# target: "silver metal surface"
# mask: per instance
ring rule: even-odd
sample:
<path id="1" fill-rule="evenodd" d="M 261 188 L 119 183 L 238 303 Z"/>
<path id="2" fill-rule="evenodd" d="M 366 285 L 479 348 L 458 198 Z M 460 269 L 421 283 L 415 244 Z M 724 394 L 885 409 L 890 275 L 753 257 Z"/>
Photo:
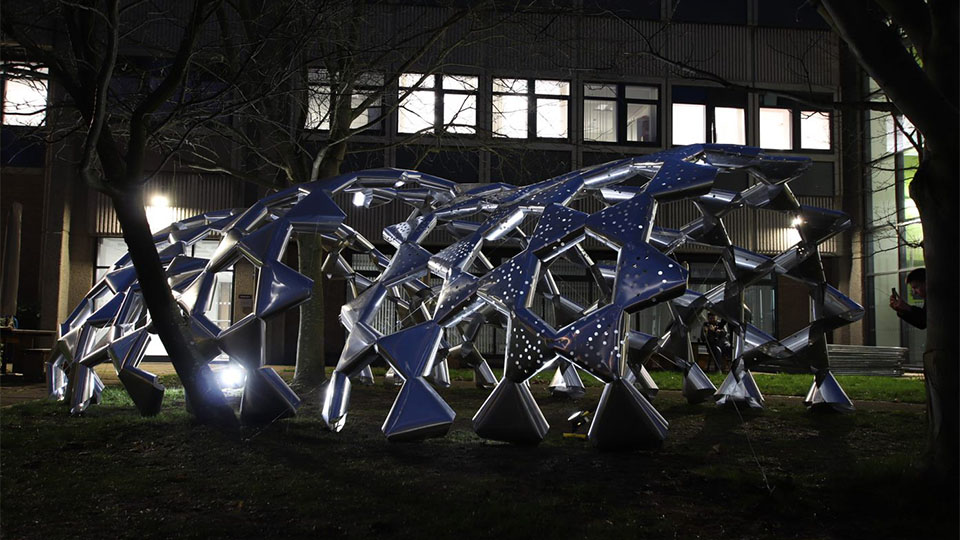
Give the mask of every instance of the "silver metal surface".
<path id="1" fill-rule="evenodd" d="M 764 362 L 791 361 L 817 375 L 806 404 L 811 407 L 847 410 L 853 407 L 830 373 L 825 333 L 863 317 L 863 308 L 826 283 L 818 245 L 852 226 L 844 213 L 799 205 L 788 184 L 810 165 L 809 158 L 770 155 L 749 146 L 698 144 L 596 165 L 523 187 L 506 184 L 461 184 L 415 171 L 380 169 L 350 173 L 272 193 L 246 210 L 211 212 L 173 224 L 153 237 L 176 298 L 188 316 L 192 345 L 207 359 L 225 355 L 248 371 L 239 413 L 244 423 L 267 423 L 294 414 L 301 401 L 277 374 L 264 366 L 266 321 L 309 300 L 314 281 L 280 262 L 291 239 L 314 234 L 327 252 L 322 272 L 346 281 L 347 300 L 339 312 L 347 336 L 337 365 L 321 392 L 323 425 L 336 432 L 345 427 L 352 381 L 372 382 L 371 364 L 383 360 L 391 369 L 387 381 L 402 385 L 382 428 L 389 440 L 413 440 L 445 434 L 456 415 L 433 388 L 450 385 L 447 361 L 475 369 L 476 385 L 493 390 L 472 421 L 481 437 L 525 444 L 540 442 L 549 430 L 528 381 L 542 370 L 557 368 L 549 391 L 579 398 L 585 391 L 578 369 L 606 383 L 588 437 L 601 448 L 657 448 L 667 433 L 667 423 L 648 401 L 658 391 L 644 364 L 662 358 L 684 372 L 683 393 L 691 403 L 707 400 L 715 390 L 693 356 L 690 330 L 707 309 L 727 319 L 734 343 L 730 374 L 714 396 L 718 404 L 737 402 L 760 408 L 764 402 L 749 369 Z M 61 325 L 59 339 L 48 364 L 48 390 L 54 399 L 69 399 L 72 412 L 79 413 L 98 401 L 102 384 L 89 367 L 111 360 L 141 414 L 154 414 L 162 404 L 163 387 L 138 367 L 145 351 L 150 323 L 128 255 L 121 258 Z M 752 326 L 742 300 L 745 288 L 773 274 L 799 281 L 810 291 L 811 324 L 779 340 Z M 723 219 L 733 211 L 776 211 L 793 220 L 800 242 L 775 257 L 767 257 L 733 245 Z M 206 317 L 218 276 L 243 259 L 258 271 L 253 313 L 221 329 Z M 332 195 L 349 194 L 362 209 L 394 201 L 413 209 L 403 222 L 383 226 L 383 239 L 393 252 L 386 255 L 348 224 Z M 702 295 L 689 289 L 687 270 L 672 255 L 684 243 L 706 245 L 720 257 L 727 281 Z M 550 267 L 560 261 L 583 269 L 598 294 L 584 307 L 564 295 Z M 505 326 L 503 376 L 499 381 L 475 344 L 481 327 L 490 324 Z M 676 230 L 653 227 L 659 203 L 692 200 L 700 216 Z M 663 336 L 649 336 L 630 329 L 633 314 L 667 303 L 672 318 Z M 741 192 L 712 189 L 718 174 L 749 172 L 758 182 Z M 188 246 L 216 234 L 221 242 L 209 260 L 185 256 Z M 585 248 L 588 236 L 615 252 L 616 265 L 595 263 Z M 420 245 L 438 227 L 457 240 L 434 252 Z M 370 256 L 376 275 L 364 275 L 352 268 L 348 253 Z M 606 205 L 590 215 L 570 207 L 588 196 Z M 512 250 L 500 265 L 492 262 L 492 249 Z M 399 314 L 396 323 L 381 325 L 385 312 Z M 462 338 L 451 348 L 446 339 Z"/>

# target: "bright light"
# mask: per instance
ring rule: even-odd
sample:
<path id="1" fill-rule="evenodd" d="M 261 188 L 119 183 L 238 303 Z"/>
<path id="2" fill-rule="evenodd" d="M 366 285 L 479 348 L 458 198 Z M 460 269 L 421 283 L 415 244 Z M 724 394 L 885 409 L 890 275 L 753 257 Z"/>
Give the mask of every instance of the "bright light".
<path id="1" fill-rule="evenodd" d="M 358 191 L 354 193 L 352 200 L 353 205 L 359 207 L 369 207 L 370 202 L 372 199 L 372 193 L 365 191 Z"/>
<path id="2" fill-rule="evenodd" d="M 169 198 L 161 194 L 151 196 L 149 205 L 145 207 L 148 222 L 152 233 L 167 227 L 174 221 L 175 217 L 174 209 L 170 205 Z"/>
<path id="3" fill-rule="evenodd" d="M 787 245 L 795 245 L 801 242 L 802 239 L 799 232 L 796 228 L 791 227 L 783 229 L 786 236 Z"/>
<path id="4" fill-rule="evenodd" d="M 243 386 L 246 378 L 246 373 L 244 369 L 238 365 L 231 363 L 216 372 L 220 387 L 224 389 L 239 388 Z"/>
<path id="5" fill-rule="evenodd" d="M 801 216 L 795 216 L 791 222 L 791 227 L 798 227 L 804 223 L 804 221 Z"/>
<path id="6" fill-rule="evenodd" d="M 706 106 L 701 104 L 695 104 L 673 103 L 673 122 L 672 126 L 673 130 L 672 142 L 676 145 L 682 145 L 700 143 L 705 142 L 706 132 Z"/>

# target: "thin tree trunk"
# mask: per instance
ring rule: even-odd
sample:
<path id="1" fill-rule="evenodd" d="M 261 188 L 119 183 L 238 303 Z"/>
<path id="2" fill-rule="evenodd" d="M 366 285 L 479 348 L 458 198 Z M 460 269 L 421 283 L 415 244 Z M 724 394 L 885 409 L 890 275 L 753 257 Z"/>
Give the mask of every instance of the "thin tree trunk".
<path id="1" fill-rule="evenodd" d="M 238 423 L 235 415 L 217 384 L 205 358 L 198 354 L 199 347 L 189 330 L 188 324 L 179 307 L 174 300 L 152 239 L 143 204 L 143 189 L 138 185 L 113 196 L 113 203 L 139 282 L 146 305 L 150 313 L 153 327 L 159 336 L 182 383 L 195 415 L 200 422 L 223 427 L 236 427 Z"/>
<path id="2" fill-rule="evenodd" d="M 927 327 L 924 369 L 927 397 L 928 432 L 929 438 L 928 458 L 931 471 L 948 482 L 956 478 L 958 466 L 958 430 L 960 426 L 960 378 L 957 331 L 960 326 L 960 302 L 957 279 L 960 238 L 957 219 L 958 197 L 958 169 L 956 156 L 928 151 L 910 186 L 910 193 L 917 206 L 922 222 L 927 291 Z"/>
<path id="3" fill-rule="evenodd" d="M 319 236 L 305 234 L 298 236 L 299 272 L 315 280 L 310 300 L 301 305 L 300 312 L 298 347 L 295 374 L 293 383 L 296 388 L 308 391 L 318 387 L 325 381 L 325 361 L 324 306 L 322 270 L 323 251 L 320 242 Z"/>
<path id="4" fill-rule="evenodd" d="M 294 386 L 303 393 L 317 388 L 326 380 L 325 371 L 325 304 L 323 290 L 325 280 L 322 271 L 324 253 L 318 235 L 300 235 L 298 239 L 299 271 L 314 281 L 311 298 L 300 307 L 300 323 L 297 356 L 294 380 Z M 332 177 L 338 175 L 346 152 L 346 142 L 339 142 L 329 149 L 321 161 L 314 180 Z M 331 135 L 331 139 L 344 130 L 349 129 L 349 98 L 340 101 L 334 123 L 335 128 Z"/>

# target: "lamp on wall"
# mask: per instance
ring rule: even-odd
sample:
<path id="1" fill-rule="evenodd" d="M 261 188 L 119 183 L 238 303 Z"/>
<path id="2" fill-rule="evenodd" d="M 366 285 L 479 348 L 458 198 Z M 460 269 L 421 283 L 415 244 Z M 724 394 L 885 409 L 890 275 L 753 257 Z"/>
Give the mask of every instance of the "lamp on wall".
<path id="1" fill-rule="evenodd" d="M 167 196 L 160 194 L 155 194 L 150 199 L 149 204 L 145 208 L 148 222 L 152 233 L 169 226 L 174 220 L 174 212 Z"/>

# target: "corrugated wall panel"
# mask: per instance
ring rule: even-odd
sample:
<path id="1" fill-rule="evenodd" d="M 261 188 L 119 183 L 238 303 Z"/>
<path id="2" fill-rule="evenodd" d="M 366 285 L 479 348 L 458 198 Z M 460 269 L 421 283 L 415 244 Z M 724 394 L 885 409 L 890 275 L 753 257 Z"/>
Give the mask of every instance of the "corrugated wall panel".
<path id="1" fill-rule="evenodd" d="M 770 255 L 779 253 L 792 246 L 795 241 L 790 224 L 791 218 L 787 214 L 771 211 L 742 208 L 734 211 L 723 218 L 724 224 L 733 244 L 753 251 Z M 656 226 L 678 229 L 698 218 L 701 214 L 690 201 L 681 201 L 661 205 L 658 210 L 656 222 Z M 818 207 L 837 209 L 838 203 L 834 197 L 798 197 L 801 204 Z M 821 244 L 821 253 L 828 255 L 836 255 L 840 253 L 840 237 L 834 237 Z M 702 252 L 706 249 L 689 245 L 681 247 L 679 252 Z"/>
<path id="2" fill-rule="evenodd" d="M 757 251 L 768 255 L 780 253 L 793 245 L 797 240 L 797 236 L 790 224 L 792 218 L 788 215 L 783 213 L 759 209 L 756 213 L 757 225 Z M 824 208 L 839 209 L 839 203 L 834 197 L 798 197 L 799 202 L 804 205 Z M 842 254 L 841 244 L 842 234 L 829 239 L 820 245 L 821 254 L 830 256 Z"/>
<path id="3" fill-rule="evenodd" d="M 631 21 L 632 26 L 618 19 L 606 17 L 586 17 L 581 20 L 581 44 L 577 67 L 584 69 L 595 69 L 620 76 L 663 77 L 666 72 L 665 65 L 644 54 L 648 50 L 644 37 L 653 35 L 656 31 L 656 25 L 646 21 Z"/>
<path id="4" fill-rule="evenodd" d="M 698 24 L 674 24 L 667 33 L 669 46 L 665 49 L 667 57 L 692 67 L 707 70 L 729 80 L 738 81 L 751 81 L 750 29 L 746 27 Z"/>
<path id="5" fill-rule="evenodd" d="M 780 253 L 792 245 L 797 240 L 791 235 L 796 233 L 790 226 L 791 218 L 784 214 L 777 212 L 762 210 L 758 210 L 756 215 L 758 232 L 757 239 L 757 251 L 769 255 Z"/>
<path id="6" fill-rule="evenodd" d="M 733 244 L 752 251 L 755 250 L 757 231 L 755 219 L 755 211 L 746 208 L 742 208 L 733 211 L 723 218 L 724 225 Z"/>
<path id="7" fill-rule="evenodd" d="M 235 208 L 242 205 L 242 186 L 238 181 L 221 175 L 194 173 L 167 173 L 158 175 L 145 184 L 145 206 L 149 205 L 152 196 L 159 194 L 167 198 L 173 214 L 172 221 L 179 221 L 206 212 L 229 208 Z M 102 193 L 98 193 L 95 202 L 95 217 L 92 221 L 92 235 L 105 236 L 118 235 L 122 232 L 110 199 Z"/>
<path id="8" fill-rule="evenodd" d="M 493 28 L 483 43 L 486 54 L 485 68 L 495 67 L 496 74 L 512 71 L 524 75 L 536 73 L 553 73 L 557 76 L 569 76 L 569 69 L 577 66 L 580 47 L 580 23 L 576 18 L 568 15 L 551 16 L 539 14 L 532 14 L 521 17 L 512 17 L 504 21 L 503 13 L 492 13 L 486 19 Z"/>
<path id="9" fill-rule="evenodd" d="M 655 225 L 659 227 L 678 229 L 700 217 L 700 213 L 691 201 L 678 201 L 659 205 L 656 216 Z"/>
<path id="10" fill-rule="evenodd" d="M 827 86 L 839 86 L 839 62 L 835 52 L 837 48 L 837 38 L 832 32 L 817 30 L 789 30 L 766 28 L 756 28 L 757 81 L 761 83 L 809 84 Z"/>

